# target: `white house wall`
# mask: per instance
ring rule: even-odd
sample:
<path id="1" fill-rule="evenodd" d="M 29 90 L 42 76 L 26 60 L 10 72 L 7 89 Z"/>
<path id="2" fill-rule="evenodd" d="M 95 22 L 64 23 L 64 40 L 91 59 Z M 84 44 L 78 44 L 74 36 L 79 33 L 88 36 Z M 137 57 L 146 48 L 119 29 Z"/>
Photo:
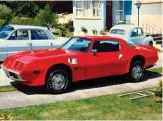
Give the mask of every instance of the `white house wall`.
<path id="1" fill-rule="evenodd" d="M 88 31 L 88 33 L 86 34 L 90 35 L 94 34 L 92 33 L 92 29 L 97 29 L 97 31 L 99 31 L 105 28 L 106 18 L 106 1 L 101 1 L 101 7 L 100 16 L 101 14 L 100 19 L 88 18 L 77 18 L 75 17 L 76 13 L 75 2 L 73 2 L 73 17 L 75 32 L 74 30 L 74 35 L 81 35 L 84 33 L 81 31 L 81 27 L 84 26 Z"/>

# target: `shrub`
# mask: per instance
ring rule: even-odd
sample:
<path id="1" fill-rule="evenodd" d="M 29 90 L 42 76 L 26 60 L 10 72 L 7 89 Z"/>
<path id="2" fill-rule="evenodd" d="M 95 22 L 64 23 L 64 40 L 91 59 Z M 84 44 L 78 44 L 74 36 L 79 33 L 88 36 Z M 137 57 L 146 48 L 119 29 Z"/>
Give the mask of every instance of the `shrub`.
<path id="1" fill-rule="evenodd" d="M 1 28 L 4 24 L 4 20 L 1 20 L 0 18 L 0 30 Z"/>
<path id="2" fill-rule="evenodd" d="M 40 10 L 36 17 L 35 16 L 35 21 L 36 25 L 43 26 L 47 25 L 50 26 L 51 26 L 51 27 L 56 25 L 56 14 L 52 12 L 51 7 L 48 5 L 46 5 L 44 9 Z"/>
<path id="3" fill-rule="evenodd" d="M 14 24 L 27 25 L 33 25 L 35 21 L 34 22 L 34 18 L 26 17 L 20 17 L 16 16 L 15 18 L 14 16 L 10 23 Z"/>
<path id="4" fill-rule="evenodd" d="M 73 22 L 74 21 L 70 20 L 66 23 L 67 28 L 70 32 L 74 32 Z"/>
<path id="5" fill-rule="evenodd" d="M 12 17 L 12 10 L 8 7 L 5 5 L 0 5 L 0 19 L 4 21 L 5 24 L 9 22 Z"/>
<path id="6" fill-rule="evenodd" d="M 102 35 L 106 35 L 106 31 L 104 30 L 100 30 L 99 34 L 100 33 Z"/>
<path id="7" fill-rule="evenodd" d="M 154 91 L 155 95 L 161 98 L 162 96 L 162 81 L 161 79 L 158 85 L 158 88 L 155 90 Z"/>
<path id="8" fill-rule="evenodd" d="M 94 29 L 92 29 L 92 33 L 95 35 L 97 35 L 97 31 L 94 27 Z"/>
<path id="9" fill-rule="evenodd" d="M 59 36 L 64 36 L 62 37 L 66 36 L 66 33 L 68 30 L 65 23 L 61 24 L 58 24 L 57 28 L 59 29 Z"/>
<path id="10" fill-rule="evenodd" d="M 0 121 L 3 120 L 12 120 L 14 118 L 10 115 L 8 115 L 0 113 Z"/>
<path id="11" fill-rule="evenodd" d="M 81 30 L 82 32 L 87 33 L 89 31 L 83 26 L 82 25 Z"/>

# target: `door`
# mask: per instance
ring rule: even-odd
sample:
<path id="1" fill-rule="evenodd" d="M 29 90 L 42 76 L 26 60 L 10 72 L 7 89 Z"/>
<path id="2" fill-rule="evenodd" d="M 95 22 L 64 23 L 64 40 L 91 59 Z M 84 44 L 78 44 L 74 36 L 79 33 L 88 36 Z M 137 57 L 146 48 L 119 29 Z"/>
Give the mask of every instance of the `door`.
<path id="1" fill-rule="evenodd" d="M 42 30 L 30 30 L 31 39 L 32 43 L 32 49 L 36 50 L 37 49 L 54 48 L 53 47 L 53 45 L 51 41 L 53 40 L 49 39 L 45 32 Z"/>
<path id="2" fill-rule="evenodd" d="M 124 56 L 120 49 L 119 41 L 111 40 L 104 40 L 100 41 L 96 41 L 93 46 L 93 50 L 95 50 L 97 51 L 96 54 L 90 54 L 89 56 L 89 60 L 93 60 L 88 62 L 89 63 L 86 67 L 86 74 L 87 78 L 95 78 L 107 76 L 118 75 L 123 73 L 125 68 L 125 61 L 123 60 L 123 56 Z"/>
<path id="3" fill-rule="evenodd" d="M 0 61 L 3 61 L 7 55 L 6 41 L 6 39 L 0 39 Z"/>
<path id="4" fill-rule="evenodd" d="M 132 32 L 131 37 L 131 41 L 136 44 L 141 44 L 143 39 L 144 39 L 144 37 L 143 32 L 141 28 L 135 28 Z"/>
<path id="5" fill-rule="evenodd" d="M 22 51 L 31 50 L 32 46 L 31 48 L 31 42 L 29 38 L 29 30 L 16 30 L 16 32 L 15 30 L 7 40 L 7 54 L 10 55 L 14 53 L 16 53 Z"/>
<path id="6" fill-rule="evenodd" d="M 112 1 L 106 1 L 106 5 L 107 3 L 106 8 L 106 29 L 109 30 L 112 26 Z"/>

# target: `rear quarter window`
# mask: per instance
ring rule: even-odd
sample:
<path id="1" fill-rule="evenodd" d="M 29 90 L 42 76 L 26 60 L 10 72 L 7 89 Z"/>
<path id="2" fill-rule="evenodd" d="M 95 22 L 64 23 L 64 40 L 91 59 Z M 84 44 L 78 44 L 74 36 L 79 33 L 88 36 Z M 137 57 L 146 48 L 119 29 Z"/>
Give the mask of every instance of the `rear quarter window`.
<path id="1" fill-rule="evenodd" d="M 113 34 L 125 35 L 126 34 L 125 30 L 119 29 L 113 29 L 113 31 L 112 29 L 110 33 Z"/>

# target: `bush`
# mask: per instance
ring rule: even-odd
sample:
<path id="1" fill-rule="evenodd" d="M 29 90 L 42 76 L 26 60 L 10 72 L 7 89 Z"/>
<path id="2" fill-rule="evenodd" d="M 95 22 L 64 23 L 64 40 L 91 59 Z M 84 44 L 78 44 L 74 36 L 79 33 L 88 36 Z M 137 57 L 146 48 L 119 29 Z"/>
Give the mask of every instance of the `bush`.
<path id="1" fill-rule="evenodd" d="M 8 7 L 5 5 L 0 5 L 0 19 L 4 21 L 4 24 L 7 24 L 10 20 L 12 17 L 12 10 Z"/>
<path id="2" fill-rule="evenodd" d="M 68 30 L 66 24 L 64 23 L 62 24 L 58 24 L 57 28 L 59 29 L 59 36 L 61 36 L 65 37 Z"/>
<path id="3" fill-rule="evenodd" d="M 161 79 L 158 85 L 158 88 L 155 90 L 154 91 L 155 95 L 161 98 L 162 98 L 162 81 Z"/>
<path id="4" fill-rule="evenodd" d="M 82 32 L 87 33 L 89 31 L 83 26 L 82 25 L 81 30 Z"/>
<path id="5" fill-rule="evenodd" d="M 3 120 L 12 120 L 14 118 L 10 115 L 8 115 L 0 113 L 0 121 Z"/>
<path id="6" fill-rule="evenodd" d="M 67 29 L 71 32 L 74 32 L 73 21 L 71 20 L 69 20 L 66 24 Z"/>
<path id="7" fill-rule="evenodd" d="M 92 33 L 95 35 L 97 35 L 97 31 L 94 27 L 94 29 L 92 29 Z"/>
<path id="8" fill-rule="evenodd" d="M 33 25 L 35 21 L 34 18 L 27 17 L 29 18 L 25 17 L 20 17 L 16 16 L 15 18 L 14 16 L 10 23 L 14 24 L 27 25 Z"/>
<path id="9" fill-rule="evenodd" d="M 106 31 L 104 30 L 100 30 L 99 34 L 100 33 L 102 35 L 106 35 Z"/>
<path id="10" fill-rule="evenodd" d="M 4 20 L 1 20 L 0 18 L 0 30 L 1 28 L 4 24 Z"/>
<path id="11" fill-rule="evenodd" d="M 46 5 L 44 9 L 39 11 L 39 12 L 35 18 L 35 21 L 36 25 L 42 26 L 46 26 L 47 25 L 52 27 L 56 25 L 56 14 L 52 12 L 51 7 L 48 5 Z"/>

